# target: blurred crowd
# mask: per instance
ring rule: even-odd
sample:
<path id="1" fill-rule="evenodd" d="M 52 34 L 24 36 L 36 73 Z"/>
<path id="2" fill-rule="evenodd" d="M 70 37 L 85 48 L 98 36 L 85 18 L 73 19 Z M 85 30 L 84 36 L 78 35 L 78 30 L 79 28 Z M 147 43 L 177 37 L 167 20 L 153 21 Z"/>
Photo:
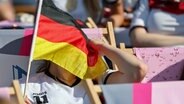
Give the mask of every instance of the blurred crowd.
<path id="1" fill-rule="evenodd" d="M 30 24 L 28 26 L 32 27 L 33 25 L 33 24 L 37 6 L 37 1 L 35 0 L 0 0 L 0 27 L 2 28 L 9 28 L 7 27 L 8 25 L 10 29 L 12 24 L 13 25 L 15 22 L 18 25 L 22 26 L 22 28 L 26 27 L 26 24 Z M 4 24 L 4 27 L 3 26 Z"/>
<path id="2" fill-rule="evenodd" d="M 115 35 L 116 39 L 122 39 L 117 37 L 118 35 L 122 36 L 126 34 L 128 38 L 131 45 L 127 45 L 125 41 L 125 46 L 132 47 L 183 47 L 184 45 L 184 0 L 52 0 L 54 5 L 58 8 L 72 15 L 75 19 L 79 19 L 85 22 L 89 16 L 92 18 L 98 27 L 105 27 L 108 21 L 112 22 L 115 29 Z M 139 60 L 135 56 L 106 44 L 100 43 L 101 42 L 91 41 L 94 46 L 99 48 L 99 52 L 111 59 L 119 66 L 120 70 L 115 72 L 108 73 L 110 77 L 107 77 L 107 83 L 111 84 L 114 83 L 141 82 L 147 71 L 147 66 Z M 42 86 L 42 82 L 36 85 L 40 87 L 47 86 L 51 87 L 49 91 L 53 91 L 57 92 L 57 90 L 51 88 L 56 86 L 61 90 L 65 91 L 66 85 L 68 90 L 65 92 L 70 96 L 74 98 L 78 98 L 67 91 L 74 90 L 86 92 L 76 87 L 77 86 L 84 87 L 78 84 L 82 82 L 79 78 L 67 71 L 63 68 L 49 61 L 45 67 L 45 73 L 42 73 L 35 76 L 34 81 L 36 82 L 38 78 L 48 79 L 45 82 L 49 81 L 54 83 L 53 87 L 49 82 Z M 11 21 L 27 23 L 34 23 L 34 18 L 36 14 L 37 4 L 37 0 L 0 0 L 0 22 L 5 20 L 7 21 Z M 82 103 L 87 98 L 81 98 L 85 96 L 81 95 L 79 98 L 83 100 L 75 100 Z M 31 101 L 27 100 L 27 104 L 31 104 L 28 102 L 34 102 L 30 96 Z M 117 32 L 116 30 L 118 28 L 124 31 L 122 32 Z M 36 86 L 35 88 L 33 84 L 33 90 L 37 91 Z M 55 80 L 49 80 L 50 77 Z M 125 34 L 124 30 L 128 30 Z M 68 79 L 72 79 L 69 83 Z M 73 86 L 77 81 L 77 85 Z M 53 93 L 52 92 L 50 96 L 51 98 Z"/>

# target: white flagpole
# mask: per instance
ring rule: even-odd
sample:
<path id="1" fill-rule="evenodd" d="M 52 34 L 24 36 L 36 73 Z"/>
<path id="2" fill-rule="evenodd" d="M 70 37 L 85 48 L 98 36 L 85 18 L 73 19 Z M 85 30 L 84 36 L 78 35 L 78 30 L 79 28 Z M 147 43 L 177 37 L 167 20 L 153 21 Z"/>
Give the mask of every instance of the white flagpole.
<path id="1" fill-rule="evenodd" d="M 30 71 L 31 67 L 31 63 L 33 59 L 33 55 L 35 44 L 36 39 L 37 35 L 38 28 L 38 24 L 41 12 L 41 11 L 43 0 L 39 0 L 38 5 L 36 17 L 36 21 L 34 27 L 34 31 L 33 36 L 31 49 L 29 61 L 28 66 L 27 74 L 25 86 L 24 90 L 24 94 L 23 95 L 25 99 L 26 96 L 26 92 L 29 79 Z"/>

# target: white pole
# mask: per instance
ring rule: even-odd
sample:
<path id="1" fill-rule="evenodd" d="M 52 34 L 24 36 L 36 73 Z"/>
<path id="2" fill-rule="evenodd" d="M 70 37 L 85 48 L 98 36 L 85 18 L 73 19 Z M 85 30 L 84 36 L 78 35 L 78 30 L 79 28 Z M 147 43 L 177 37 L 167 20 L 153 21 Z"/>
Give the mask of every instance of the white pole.
<path id="1" fill-rule="evenodd" d="M 41 12 L 41 11 L 43 0 L 39 0 L 38 4 L 36 17 L 36 21 L 34 25 L 34 31 L 33 36 L 31 49 L 29 61 L 28 66 L 27 74 L 25 86 L 24 90 L 24 94 L 23 95 L 25 99 L 26 96 L 26 92 L 29 79 L 30 71 L 31 67 L 31 63 L 33 59 L 33 55 L 35 44 L 36 39 L 37 35 L 38 28 L 38 24 Z"/>

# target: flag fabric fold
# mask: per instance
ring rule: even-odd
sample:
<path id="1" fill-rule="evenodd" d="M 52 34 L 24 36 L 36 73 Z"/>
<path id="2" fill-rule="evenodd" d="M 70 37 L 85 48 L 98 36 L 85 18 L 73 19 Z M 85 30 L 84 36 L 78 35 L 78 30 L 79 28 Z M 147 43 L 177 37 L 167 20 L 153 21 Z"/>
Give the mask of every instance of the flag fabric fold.
<path id="1" fill-rule="evenodd" d="M 82 31 L 78 24 L 77 26 L 75 20 L 75 19 L 68 14 L 60 10 L 53 4 L 51 0 L 44 0 L 43 3 L 40 18 L 39 16 L 38 30 L 36 39 L 34 52 L 33 57 L 33 59 L 38 60 L 47 60 L 51 61 L 60 66 L 64 68 L 68 71 L 82 79 L 87 78 L 93 78 L 103 73 L 106 69 L 106 65 L 102 59 L 98 55 L 98 51 L 94 48 L 88 44 L 88 39 Z"/>

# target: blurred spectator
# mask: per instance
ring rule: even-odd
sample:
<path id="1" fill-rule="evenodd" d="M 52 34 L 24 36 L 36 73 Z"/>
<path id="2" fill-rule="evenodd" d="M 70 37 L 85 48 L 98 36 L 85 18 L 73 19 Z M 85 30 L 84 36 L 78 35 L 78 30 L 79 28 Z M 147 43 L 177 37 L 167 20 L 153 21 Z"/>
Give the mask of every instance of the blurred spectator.
<path id="1" fill-rule="evenodd" d="M 38 0 L 13 0 L 13 3 L 17 14 L 16 17 L 18 18 L 15 18 L 19 21 L 27 23 L 33 23 L 34 19 L 34 15 L 36 12 L 36 7 L 38 2 L 36 1 Z"/>
<path id="2" fill-rule="evenodd" d="M 132 45 L 130 41 L 129 32 L 129 28 L 133 17 L 133 13 L 137 7 L 139 3 L 137 2 L 140 0 L 120 0 L 122 1 L 123 15 L 122 14 L 123 20 L 123 25 L 122 23 L 121 27 L 117 27 L 114 29 L 117 47 L 120 47 L 119 45 L 121 44 L 119 43 L 125 43 L 125 47 L 132 47 Z"/>
<path id="3" fill-rule="evenodd" d="M 131 22 L 131 20 L 133 17 L 133 13 L 135 9 L 136 8 L 138 3 L 136 2 L 139 0 L 102 0 L 104 1 L 103 4 L 104 4 L 105 16 L 107 15 L 105 14 L 110 14 L 109 18 L 111 19 L 108 19 L 113 21 L 113 19 L 115 23 L 114 24 L 115 27 L 129 27 Z M 105 13 L 109 11 L 110 11 L 110 13 Z"/>
<path id="4" fill-rule="evenodd" d="M 36 12 L 37 1 L 35 0 L 0 0 L 0 28 L 3 29 L 15 29 L 22 28 L 33 27 L 34 19 L 34 15 Z"/>
<path id="5" fill-rule="evenodd" d="M 100 2 L 99 4 L 99 0 L 53 0 L 54 4 L 60 9 L 66 12 L 67 12 L 75 18 L 78 19 L 82 19 L 80 20 L 85 21 L 89 16 L 93 18 L 95 22 L 98 22 L 100 19 L 102 10 L 102 6 Z"/>
<path id="6" fill-rule="evenodd" d="M 184 45 L 184 8 L 183 1 L 169 0 L 140 0 L 140 3 L 138 8 L 136 9 L 135 16 L 131 25 L 130 35 L 131 35 L 132 42 L 133 46 L 139 47 L 143 47 L 160 46 L 173 46 Z"/>
<path id="7" fill-rule="evenodd" d="M 129 27 L 131 23 L 133 17 L 133 13 L 137 7 L 139 3 L 137 2 L 140 0 L 123 0 L 124 8 L 124 18 L 125 18 L 124 22 L 125 20 L 124 25 L 125 27 Z"/>
<path id="8" fill-rule="evenodd" d="M 0 20 L 5 20 L 14 21 L 15 19 L 15 15 L 14 10 L 12 4 L 10 0 L 0 0 Z"/>
<path id="9" fill-rule="evenodd" d="M 9 100 L 3 97 L 0 97 L 0 104 L 11 104 Z"/>
<path id="10" fill-rule="evenodd" d="M 107 22 L 108 21 L 112 21 L 114 26 L 115 27 L 119 27 L 123 25 L 124 21 L 124 15 L 123 4 L 122 0 L 103 0 L 103 15 L 101 19 L 101 24 L 103 24 L 105 26 Z"/>
<path id="11" fill-rule="evenodd" d="M 92 19 L 96 22 L 94 23 L 105 25 L 108 20 L 113 21 L 115 27 L 121 26 L 123 22 L 123 13 L 122 0 L 61 0 L 53 0 L 54 4 L 59 8 L 64 11 L 69 13 L 74 17 L 77 19 L 82 19 L 80 20 L 84 21 L 88 18 L 86 17 L 92 17 Z"/>
<path id="12" fill-rule="evenodd" d="M 27 13 L 29 13 L 34 14 L 36 11 L 37 0 L 13 0 L 13 2 L 16 12 L 19 13 L 21 12 L 22 14 L 22 12 Z"/>
<path id="13" fill-rule="evenodd" d="M 14 21 L 16 16 L 15 12 L 17 13 L 21 13 L 19 12 L 24 13 L 22 12 L 26 13 L 30 13 L 34 14 L 36 11 L 36 4 L 37 4 L 36 0 L 0 0 L 0 19 L 3 20 L 7 20 Z"/>
<path id="14" fill-rule="evenodd" d="M 13 3 L 16 5 L 36 5 L 36 0 L 13 0 Z"/>
<path id="15" fill-rule="evenodd" d="M 138 0 L 123 0 L 124 7 L 124 11 L 128 13 L 133 13 L 133 12 L 137 6 L 138 4 Z"/>

